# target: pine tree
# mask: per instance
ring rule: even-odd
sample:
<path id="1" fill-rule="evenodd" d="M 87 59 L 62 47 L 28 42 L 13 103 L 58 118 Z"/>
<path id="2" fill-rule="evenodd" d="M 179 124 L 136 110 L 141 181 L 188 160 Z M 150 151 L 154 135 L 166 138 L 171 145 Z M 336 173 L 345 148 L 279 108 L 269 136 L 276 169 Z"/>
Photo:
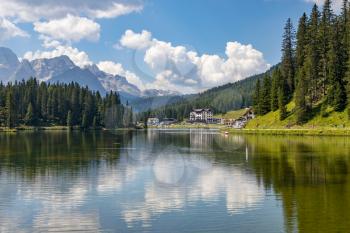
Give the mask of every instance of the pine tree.
<path id="1" fill-rule="evenodd" d="M 315 4 L 312 10 L 308 27 L 308 34 L 307 32 L 308 40 L 308 44 L 306 47 L 306 56 L 305 61 L 309 62 L 304 74 L 308 76 L 305 81 L 309 84 L 307 95 L 309 96 L 311 101 L 311 105 L 319 100 L 322 96 L 322 92 L 320 94 L 320 89 L 322 90 L 322 84 L 319 79 L 320 67 L 320 47 L 319 49 L 320 43 L 319 33 L 320 15 L 317 5 Z"/>
<path id="2" fill-rule="evenodd" d="M 292 94 L 294 90 L 295 78 L 295 34 L 292 22 L 290 18 L 289 18 L 286 23 L 284 30 L 282 49 L 282 58 L 281 69 L 283 78 L 286 79 L 286 80 L 288 87 L 285 94 L 288 99 L 291 98 Z"/>
<path id="3" fill-rule="evenodd" d="M 275 69 L 272 74 L 271 89 L 271 110 L 274 111 L 278 110 L 279 105 L 278 104 L 278 95 L 279 85 L 281 77 L 281 73 L 279 68 Z"/>
<path id="4" fill-rule="evenodd" d="M 330 0 L 326 0 L 324 4 L 320 26 L 320 65 L 321 69 L 320 74 L 321 87 L 323 92 L 323 96 L 327 94 L 327 87 L 329 79 L 330 62 L 329 61 L 329 52 L 332 46 L 332 41 L 333 33 L 332 26 L 334 19 L 334 15 L 331 6 L 331 2 Z"/>
<path id="5" fill-rule="evenodd" d="M 302 68 L 306 57 L 307 56 L 307 52 L 306 48 L 308 43 L 308 34 L 307 36 L 308 30 L 308 18 L 305 12 L 301 18 L 300 17 L 297 33 L 297 37 L 296 56 L 296 69 L 298 70 Z"/>
<path id="6" fill-rule="evenodd" d="M 344 110 L 346 106 L 347 103 L 346 98 L 346 93 L 343 85 L 339 82 L 337 82 L 335 87 L 334 104 L 334 110 L 339 112 Z"/>
<path id="7" fill-rule="evenodd" d="M 286 90 L 288 89 L 288 85 L 285 79 L 281 78 L 283 79 L 280 82 L 280 86 L 278 92 L 278 102 L 280 113 L 280 120 L 284 120 L 287 116 L 287 112 L 286 105 L 288 102 L 288 96 L 286 95 L 287 91 Z"/>
<path id="8" fill-rule="evenodd" d="M 285 96 L 284 92 L 282 88 L 280 88 L 279 91 L 279 102 L 278 100 L 279 104 L 280 116 L 280 120 L 284 120 L 287 116 L 287 112 L 286 105 L 284 103 Z"/>
<path id="9" fill-rule="evenodd" d="M 254 93 L 253 102 L 254 102 L 253 105 L 254 110 L 256 115 L 260 115 L 261 113 L 261 88 L 260 79 L 258 79 L 256 85 Z"/>
<path id="10" fill-rule="evenodd" d="M 26 114 L 24 120 L 27 126 L 28 125 L 33 125 L 34 123 L 34 116 L 33 107 L 32 103 L 28 103 L 30 104 L 28 105 Z"/>
<path id="11" fill-rule="evenodd" d="M 260 114 L 263 115 L 264 115 L 271 111 L 271 81 L 270 76 L 266 75 L 264 79 L 263 80 L 263 84 L 260 97 Z"/>
<path id="12" fill-rule="evenodd" d="M 309 62 L 305 62 L 307 63 L 298 71 L 297 78 L 298 80 L 296 89 L 295 94 L 296 114 L 297 118 L 297 123 L 300 124 L 304 123 L 307 120 L 308 116 L 308 106 L 306 98 L 307 94 L 308 84 L 307 86 L 306 76 L 307 78 L 306 72 Z"/>
<path id="13" fill-rule="evenodd" d="M 329 92 L 327 97 L 328 103 L 335 107 L 336 111 L 340 111 L 343 110 L 346 104 L 346 95 L 345 88 L 343 80 L 345 63 L 343 65 L 342 52 L 341 33 L 339 20 L 338 22 L 337 20 L 333 28 L 333 37 L 329 54 Z"/>
<path id="14" fill-rule="evenodd" d="M 17 121 L 15 109 L 15 101 L 14 97 L 13 90 L 10 86 L 7 92 L 6 99 L 6 112 L 7 112 L 6 126 L 9 128 L 15 127 L 17 123 Z"/>

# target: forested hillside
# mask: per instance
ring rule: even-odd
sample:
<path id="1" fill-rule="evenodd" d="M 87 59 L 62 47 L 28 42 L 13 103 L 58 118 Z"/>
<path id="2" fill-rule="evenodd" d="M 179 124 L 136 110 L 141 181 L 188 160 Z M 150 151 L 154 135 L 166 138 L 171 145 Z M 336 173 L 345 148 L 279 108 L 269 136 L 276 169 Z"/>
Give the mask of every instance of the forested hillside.
<path id="1" fill-rule="evenodd" d="M 231 83 L 205 91 L 205 92 L 193 95 L 184 96 L 176 100 L 175 103 L 171 103 L 156 109 L 147 111 L 139 114 L 138 118 L 142 120 L 146 119 L 149 116 L 156 116 L 162 119 L 166 117 L 181 120 L 180 121 L 188 117 L 193 108 L 204 108 L 209 107 L 213 109 L 216 114 L 221 113 L 226 113 L 227 111 L 239 109 L 253 105 L 253 95 L 256 82 L 265 76 L 270 74 L 277 68 L 273 66 L 270 70 L 263 74 L 256 75 L 235 83 Z"/>
<path id="2" fill-rule="evenodd" d="M 22 125 L 33 126 L 43 126 L 66 125 L 70 127 L 79 126 L 85 129 L 91 127 L 105 127 L 110 128 L 127 127 L 132 124 L 132 109 L 121 104 L 119 96 L 116 92 L 111 92 L 103 98 L 98 92 L 94 92 L 86 88 L 80 87 L 77 83 L 65 84 L 48 84 L 44 82 L 39 83 L 36 79 L 30 79 L 27 81 L 17 82 L 13 84 L 4 85 L 0 82 L 0 126 L 5 126 L 10 128 Z"/>
<path id="3" fill-rule="evenodd" d="M 295 33 L 291 20 L 288 18 L 285 28 L 283 39 L 282 51 L 283 53 L 280 68 L 274 71 L 272 75 L 266 75 L 262 81 L 258 81 L 254 93 L 254 109 L 258 115 L 265 115 L 272 111 L 279 110 L 279 118 L 281 121 L 293 115 L 293 123 L 301 125 L 306 123 L 316 116 L 326 117 L 330 112 L 343 112 L 347 107 L 349 101 L 350 85 L 350 9 L 348 0 L 344 0 L 342 9 L 340 14 L 336 15 L 331 7 L 332 4 L 330 0 L 326 0 L 321 11 L 319 10 L 317 5 L 315 4 L 309 16 L 305 12 L 300 18 L 298 27 Z"/>

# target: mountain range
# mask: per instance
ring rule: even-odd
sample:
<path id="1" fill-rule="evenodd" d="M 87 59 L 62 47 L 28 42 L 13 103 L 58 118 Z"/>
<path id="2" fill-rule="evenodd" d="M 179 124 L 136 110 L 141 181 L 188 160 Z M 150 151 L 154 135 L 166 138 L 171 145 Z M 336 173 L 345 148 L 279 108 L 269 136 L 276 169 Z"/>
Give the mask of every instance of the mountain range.
<path id="1" fill-rule="evenodd" d="M 90 90 L 98 91 L 103 94 L 104 94 L 110 91 L 117 91 L 121 95 L 122 99 L 131 101 L 136 99 L 160 96 L 170 96 L 179 95 L 179 93 L 165 90 L 159 90 L 153 89 L 141 91 L 138 87 L 128 82 L 126 78 L 122 76 L 109 74 L 100 70 L 95 64 L 83 67 L 76 66 L 72 60 L 67 56 L 64 55 L 52 58 L 46 58 L 29 61 L 25 59 L 20 60 L 17 56 L 10 48 L 0 47 L 0 82 L 5 83 L 26 80 L 32 77 L 36 78 L 40 81 L 51 83 L 67 83 L 76 82 L 82 86 L 88 86 Z"/>

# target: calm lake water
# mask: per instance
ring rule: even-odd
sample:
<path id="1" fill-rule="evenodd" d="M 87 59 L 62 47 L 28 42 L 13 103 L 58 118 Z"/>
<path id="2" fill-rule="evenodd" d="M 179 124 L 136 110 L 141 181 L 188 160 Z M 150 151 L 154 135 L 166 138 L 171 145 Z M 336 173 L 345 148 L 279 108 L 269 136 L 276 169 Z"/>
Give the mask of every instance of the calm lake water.
<path id="1" fill-rule="evenodd" d="M 350 232 L 350 138 L 340 137 L 244 136 L 225 136 L 215 131 L 201 130 L 149 130 L 151 131 L 82 133 L 55 132 L 0 134 L 0 232 L 70 232 L 74 231 L 89 232 L 215 232 L 219 233 L 232 232 L 252 233 L 277 232 Z"/>

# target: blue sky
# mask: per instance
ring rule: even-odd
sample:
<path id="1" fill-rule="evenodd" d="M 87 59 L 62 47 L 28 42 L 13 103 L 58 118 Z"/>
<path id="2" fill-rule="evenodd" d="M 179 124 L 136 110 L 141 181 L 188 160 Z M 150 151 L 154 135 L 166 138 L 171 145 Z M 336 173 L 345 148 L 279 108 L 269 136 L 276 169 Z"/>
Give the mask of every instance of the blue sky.
<path id="1" fill-rule="evenodd" d="M 91 63 L 99 64 L 100 68 L 111 73 L 117 73 L 127 76 L 128 80 L 144 88 L 170 89 L 187 92 L 196 92 L 216 85 L 239 80 L 246 76 L 263 71 L 280 60 L 281 55 L 280 48 L 284 23 L 290 16 L 296 24 L 299 17 L 304 11 L 309 12 L 314 0 L 250 0 L 246 1 L 228 0 L 135 0 L 128 1 L 106 0 L 102 6 L 98 1 L 86 0 L 79 0 L 72 4 L 69 0 L 61 1 L 61 6 L 52 0 L 43 1 L 37 0 L 32 6 L 30 0 L 2 0 L 2 11 L 0 8 L 0 34 L 1 44 L 14 50 L 18 56 L 31 59 L 65 53 L 82 66 Z M 129 43 L 129 39 L 140 39 L 143 29 L 149 37 L 146 45 L 141 48 Z M 123 45 L 120 40 L 127 30 L 131 30 Z M 55 42 L 48 46 L 43 46 L 44 41 L 43 36 L 47 42 Z M 19 5 L 24 13 L 15 13 Z M 162 63 L 164 59 L 169 59 L 167 64 Z M 246 64 L 253 59 L 254 65 Z M 245 58 L 238 61 L 237 56 Z M 115 11 L 110 9 L 116 5 Z M 58 46 L 62 47 L 54 53 Z M 78 2 L 84 2 L 83 7 Z M 75 27 L 79 22 L 81 27 Z M 34 10 L 37 15 L 30 13 Z M 85 56 L 78 56 L 79 52 Z"/>

